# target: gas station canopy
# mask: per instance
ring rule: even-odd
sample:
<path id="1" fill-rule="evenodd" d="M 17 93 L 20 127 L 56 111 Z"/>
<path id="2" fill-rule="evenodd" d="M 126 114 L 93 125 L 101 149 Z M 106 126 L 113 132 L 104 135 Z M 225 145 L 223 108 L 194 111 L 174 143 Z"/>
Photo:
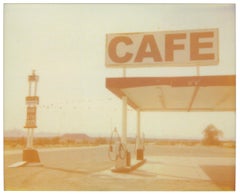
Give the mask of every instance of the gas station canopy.
<path id="1" fill-rule="evenodd" d="M 126 95 L 128 105 L 137 110 L 144 111 L 236 111 L 236 79 L 235 75 L 221 75 L 219 76 L 200 76 L 178 77 L 128 77 L 106 78 L 106 87 L 113 93 L 121 99 Z"/>

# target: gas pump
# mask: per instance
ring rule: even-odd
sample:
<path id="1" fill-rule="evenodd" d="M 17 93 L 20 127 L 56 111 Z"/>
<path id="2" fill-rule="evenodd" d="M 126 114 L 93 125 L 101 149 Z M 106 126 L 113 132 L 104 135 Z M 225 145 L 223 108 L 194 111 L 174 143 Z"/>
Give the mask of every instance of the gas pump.
<path id="1" fill-rule="evenodd" d="M 130 166 L 130 152 L 128 152 L 125 144 L 123 143 L 122 142 L 119 134 L 116 128 L 112 131 L 109 143 L 108 156 L 111 161 L 115 161 L 115 168 L 117 169 L 121 169 L 127 167 L 125 166 Z"/>
<path id="2" fill-rule="evenodd" d="M 137 135 L 135 147 L 136 153 L 136 159 L 139 160 L 144 160 L 144 156 L 145 144 L 145 139 L 144 134 L 143 132 L 142 137 L 138 137 Z"/>
<path id="3" fill-rule="evenodd" d="M 119 159 L 119 158 L 123 160 L 125 159 L 126 155 L 126 150 L 125 146 L 121 141 L 120 135 L 119 134 L 116 128 L 112 131 L 109 143 L 108 156 L 111 161 L 115 161 Z"/>

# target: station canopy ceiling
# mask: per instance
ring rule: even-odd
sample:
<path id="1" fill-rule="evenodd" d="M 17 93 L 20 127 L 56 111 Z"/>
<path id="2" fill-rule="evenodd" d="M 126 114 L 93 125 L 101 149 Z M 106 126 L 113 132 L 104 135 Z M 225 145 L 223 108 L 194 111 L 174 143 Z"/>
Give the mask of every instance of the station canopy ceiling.
<path id="1" fill-rule="evenodd" d="M 236 75 L 221 75 L 219 76 L 200 76 L 178 77 L 124 77 L 106 78 L 106 87 L 113 93 L 121 99 L 123 96 L 127 96 L 127 102 L 132 108 L 141 110 L 142 111 L 236 111 Z"/>

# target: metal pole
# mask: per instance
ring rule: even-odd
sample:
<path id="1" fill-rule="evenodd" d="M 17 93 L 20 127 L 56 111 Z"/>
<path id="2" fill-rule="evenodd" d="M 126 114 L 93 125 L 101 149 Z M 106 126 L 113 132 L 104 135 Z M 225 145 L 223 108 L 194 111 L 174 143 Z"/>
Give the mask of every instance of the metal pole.
<path id="1" fill-rule="evenodd" d="M 200 76 L 200 68 L 198 64 L 196 68 L 197 72 L 197 76 Z"/>
<path id="2" fill-rule="evenodd" d="M 38 95 L 37 94 L 37 85 L 38 81 L 35 81 L 34 96 Z"/>
<path id="3" fill-rule="evenodd" d="M 30 148 L 33 148 L 33 136 L 34 128 L 30 129 Z"/>
<path id="4" fill-rule="evenodd" d="M 140 111 L 138 108 L 137 113 L 137 149 L 140 145 L 141 134 L 140 123 Z"/>
<path id="5" fill-rule="evenodd" d="M 28 127 L 27 132 L 27 148 L 30 148 L 30 129 Z"/>
<path id="6" fill-rule="evenodd" d="M 122 140 L 121 138 L 122 142 L 122 143 L 126 145 L 127 143 L 127 98 L 128 97 L 124 96 L 122 98 Z"/>

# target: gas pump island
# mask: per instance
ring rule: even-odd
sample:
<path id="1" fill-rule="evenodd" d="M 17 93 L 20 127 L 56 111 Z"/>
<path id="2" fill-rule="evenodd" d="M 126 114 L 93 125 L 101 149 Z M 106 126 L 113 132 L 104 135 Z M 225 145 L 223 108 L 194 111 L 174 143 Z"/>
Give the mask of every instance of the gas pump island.
<path id="1" fill-rule="evenodd" d="M 116 161 L 113 172 L 125 172 L 136 168 L 145 162 L 143 139 L 141 135 L 141 112 L 151 112 L 155 111 L 170 112 L 213 111 L 235 111 L 236 91 L 236 75 L 210 75 L 200 76 L 200 66 L 218 65 L 219 59 L 218 29 L 213 29 L 207 29 L 191 30 L 133 33 L 107 34 L 106 39 L 106 51 L 105 64 L 107 68 L 123 68 L 123 77 L 110 77 L 106 78 L 106 88 L 119 98 L 122 102 L 122 124 L 121 137 L 114 128 L 113 135 L 118 138 L 117 143 L 114 149 L 110 141 L 109 153 L 110 157 Z M 126 68 L 151 67 L 161 67 L 159 66 L 170 67 L 196 67 L 196 75 L 191 76 L 159 77 L 126 77 Z M 131 157 L 128 150 L 127 139 L 127 106 L 131 106 L 137 112 L 136 131 L 136 157 L 137 163 L 131 166 Z M 114 151 L 117 157 L 111 157 Z"/>

